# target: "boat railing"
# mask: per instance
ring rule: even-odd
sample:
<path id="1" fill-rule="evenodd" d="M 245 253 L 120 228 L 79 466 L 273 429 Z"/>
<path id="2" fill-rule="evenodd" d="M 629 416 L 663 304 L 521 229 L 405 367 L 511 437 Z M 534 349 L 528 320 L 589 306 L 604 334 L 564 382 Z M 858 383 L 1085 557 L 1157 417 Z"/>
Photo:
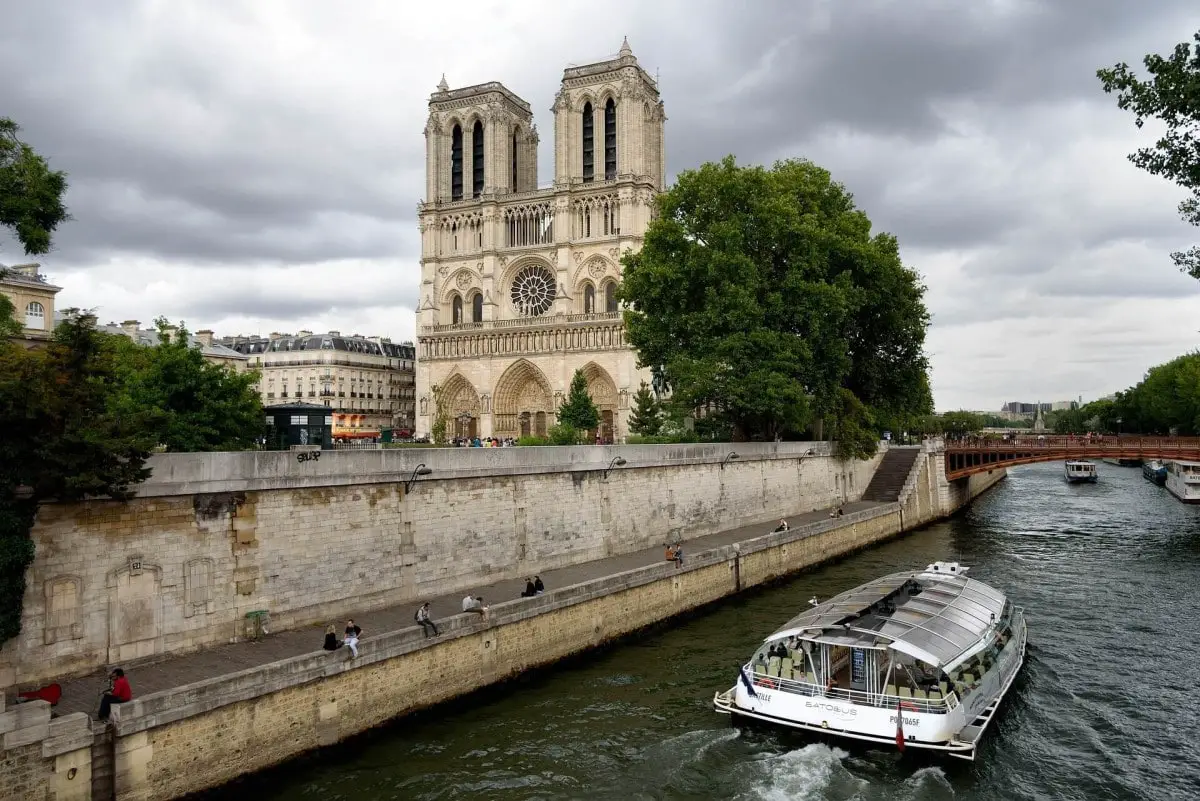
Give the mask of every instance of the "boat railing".
<path id="1" fill-rule="evenodd" d="M 945 714 L 959 706 L 959 699 L 953 690 L 940 699 L 931 699 L 871 692 L 835 687 L 828 687 L 801 680 L 792 679 L 755 672 L 753 676 L 754 686 L 766 689 L 775 689 L 794 694 L 848 701 L 858 705 L 893 709 L 898 706 L 908 711 L 935 714 Z M 751 670 L 748 664 L 745 669 Z"/>

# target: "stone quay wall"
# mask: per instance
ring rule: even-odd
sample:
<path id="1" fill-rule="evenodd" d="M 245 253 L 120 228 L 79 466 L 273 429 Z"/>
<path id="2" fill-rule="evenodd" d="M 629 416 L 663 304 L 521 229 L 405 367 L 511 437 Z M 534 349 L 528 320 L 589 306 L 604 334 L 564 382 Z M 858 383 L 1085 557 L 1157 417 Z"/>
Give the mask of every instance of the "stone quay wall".
<path id="1" fill-rule="evenodd" d="M 82 714 L 51 721 L 44 701 L 22 706 L 0 715 L 4 749 L 0 756 L 0 797 L 132 801 L 164 801 L 213 787 L 355 735 L 394 718 L 495 683 L 531 668 L 548 664 L 751 587 L 883 541 L 952 513 L 1004 477 L 1002 469 L 945 487 L 941 453 L 935 444 L 922 448 L 898 502 L 693 554 L 682 570 L 662 562 L 548 592 L 543 596 L 495 604 L 487 622 L 462 614 L 438 622 L 445 634 L 431 645 L 416 626 L 366 639 L 353 663 L 321 651 L 146 696 L 114 708 L 114 731 L 92 735 Z"/>
<path id="2" fill-rule="evenodd" d="M 883 453 L 868 461 L 845 462 L 831 456 L 829 442 L 649 446 L 613 446 L 166 454 L 150 458 L 151 476 L 131 502 L 98 501 L 42 506 L 33 534 L 37 556 L 28 574 L 21 635 L 0 649 L 0 687 L 31 684 L 238 640 L 252 634 L 247 614 L 266 610 L 276 631 L 650 547 L 671 538 L 686 538 L 859 499 Z M 405 489 L 419 464 L 431 469 Z"/>

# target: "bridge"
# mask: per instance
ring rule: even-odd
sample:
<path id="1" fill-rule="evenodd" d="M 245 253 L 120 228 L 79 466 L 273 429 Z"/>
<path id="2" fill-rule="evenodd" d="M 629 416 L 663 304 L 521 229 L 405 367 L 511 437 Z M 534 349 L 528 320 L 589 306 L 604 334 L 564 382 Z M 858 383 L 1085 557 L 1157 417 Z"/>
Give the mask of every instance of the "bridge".
<path id="1" fill-rule="evenodd" d="M 959 440 L 948 440 L 945 444 L 945 466 L 947 480 L 954 480 L 996 469 L 1032 463 L 1073 459 L 1148 459 L 1200 461 L 1200 437 L 1163 437 L 1126 435 L 1116 436 L 1094 436 L 1020 434 L 1007 437 L 972 437 Z"/>

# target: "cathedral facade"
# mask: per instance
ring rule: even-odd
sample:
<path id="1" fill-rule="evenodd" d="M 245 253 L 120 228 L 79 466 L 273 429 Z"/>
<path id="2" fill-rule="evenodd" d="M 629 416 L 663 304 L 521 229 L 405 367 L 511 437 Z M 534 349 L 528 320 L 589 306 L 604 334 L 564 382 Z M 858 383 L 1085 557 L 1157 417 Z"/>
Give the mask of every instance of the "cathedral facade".
<path id="1" fill-rule="evenodd" d="M 417 433 L 430 434 L 440 402 L 449 436 L 512 437 L 543 434 L 552 426 L 576 370 L 584 370 L 589 393 L 601 412 L 600 437 L 618 442 L 626 435 L 632 397 L 650 371 L 638 369 L 634 352 L 627 345 L 616 289 L 621 279 L 620 256 L 639 247 L 665 181 L 664 110 L 655 80 L 642 69 L 626 41 L 615 59 L 566 69 L 554 103 L 554 178 L 545 188 L 538 183 L 537 134 L 530 105 L 497 81 L 451 90 L 443 79 L 430 99 L 426 130 L 427 199 L 418 207 L 422 245 L 422 273 L 417 322 Z"/>

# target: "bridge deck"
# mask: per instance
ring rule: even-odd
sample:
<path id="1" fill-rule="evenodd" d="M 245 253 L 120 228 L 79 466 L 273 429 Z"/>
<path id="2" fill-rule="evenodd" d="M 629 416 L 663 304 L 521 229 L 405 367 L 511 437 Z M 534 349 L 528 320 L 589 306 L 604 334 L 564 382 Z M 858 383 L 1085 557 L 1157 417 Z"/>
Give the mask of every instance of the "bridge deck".
<path id="1" fill-rule="evenodd" d="M 949 481 L 1000 468 L 1032 463 L 1082 458 L 1145 459 L 1161 459 L 1167 461 L 1200 461 L 1200 437 L 1113 436 L 1033 435 L 1016 435 L 1006 439 L 1000 436 L 978 437 L 946 442 L 945 456 L 946 475 Z"/>

